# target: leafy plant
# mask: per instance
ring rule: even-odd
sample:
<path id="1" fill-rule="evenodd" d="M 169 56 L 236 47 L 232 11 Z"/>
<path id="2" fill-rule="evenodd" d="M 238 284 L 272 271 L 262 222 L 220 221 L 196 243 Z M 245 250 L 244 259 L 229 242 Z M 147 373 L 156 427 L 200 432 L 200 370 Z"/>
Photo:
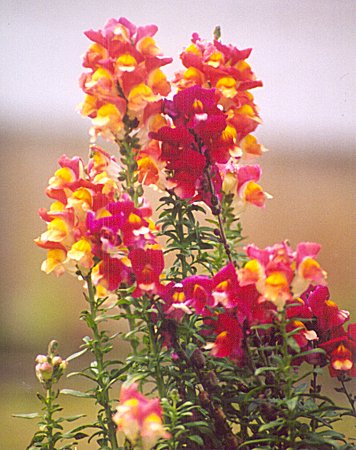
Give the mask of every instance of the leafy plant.
<path id="1" fill-rule="evenodd" d="M 40 418 L 39 429 L 28 448 L 73 449 L 80 439 L 96 440 L 100 449 L 160 450 L 231 449 L 355 449 L 354 440 L 335 430 L 335 424 L 346 417 L 354 419 L 356 398 L 349 389 L 350 381 L 356 374 L 356 323 L 345 326 L 351 315 L 330 300 L 324 271 L 316 259 L 321 246 L 312 242 L 300 242 L 294 251 L 287 241 L 262 249 L 251 243 L 242 249 L 243 236 L 240 215 L 247 206 L 264 207 L 269 196 L 260 185 L 261 168 L 249 162 L 265 150 L 252 134 L 261 121 L 250 90 L 261 85 L 246 61 L 251 52 L 221 43 L 221 30 L 217 28 L 210 43 L 193 34 L 192 41 L 180 57 L 185 67 L 170 84 L 161 69 L 172 60 L 160 57 L 154 38 L 156 26 L 137 27 L 124 18 L 109 21 L 103 30 L 85 32 L 93 43 L 85 55 L 81 85 L 86 95 L 80 111 L 92 120 L 91 136 L 93 142 L 100 136 L 118 145 L 118 160 L 95 144 L 91 146 L 87 165 L 81 158 L 62 156 L 46 191 L 53 202 L 49 210 L 39 211 L 48 228 L 35 242 L 48 253 L 41 268 L 47 273 L 74 273 L 83 283 L 86 308 L 80 316 L 89 329 L 81 350 L 66 361 L 87 351 L 93 358 L 88 367 L 67 376 L 82 376 L 92 384 L 86 392 L 69 389 L 55 390 L 54 386 L 61 377 L 66 364 L 56 353 L 56 345 L 51 343 L 47 355 L 38 355 L 36 373 L 46 393 L 40 396 L 42 414 L 17 415 L 26 418 Z M 59 395 L 70 395 L 92 399 L 97 410 L 95 421 L 64 432 L 62 424 L 82 417 L 60 417 Z M 341 382 L 337 392 L 344 394 L 349 406 L 339 406 L 323 392 L 318 378 L 328 364 L 330 374 Z M 161 191 L 156 224 L 144 195 L 150 185 Z M 113 358 L 113 351 L 120 340 L 130 343 L 130 351 L 123 361 Z M 112 395 L 112 387 L 122 384 L 119 402 Z M 108 321 L 118 331 L 108 333 Z M 173 87 L 178 92 L 171 98 L 167 97 Z"/>

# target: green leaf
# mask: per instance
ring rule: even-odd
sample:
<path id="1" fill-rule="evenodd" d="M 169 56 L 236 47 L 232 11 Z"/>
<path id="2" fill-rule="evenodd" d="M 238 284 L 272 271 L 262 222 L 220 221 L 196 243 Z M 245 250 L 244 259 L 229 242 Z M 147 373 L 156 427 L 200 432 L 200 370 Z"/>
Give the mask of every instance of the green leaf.
<path id="1" fill-rule="evenodd" d="M 292 357 L 292 359 L 300 358 L 308 355 L 315 354 L 326 354 L 324 349 L 319 348 L 315 348 L 317 349 L 314 349 L 299 353 L 299 354 Z"/>
<path id="2" fill-rule="evenodd" d="M 258 376 L 263 373 L 267 371 L 277 371 L 278 369 L 277 367 L 269 366 L 265 367 L 261 367 L 255 370 L 255 376 Z"/>
<path id="3" fill-rule="evenodd" d="M 261 432 L 275 428 L 282 426 L 285 422 L 285 420 L 281 418 L 278 418 L 277 420 L 267 423 L 264 424 L 260 426 L 258 431 Z"/>
<path id="4" fill-rule="evenodd" d="M 70 361 L 81 356 L 82 355 L 87 352 L 88 348 L 86 348 L 82 350 L 73 354 L 66 358 L 66 361 Z"/>
<path id="5" fill-rule="evenodd" d="M 209 425 L 205 422 L 201 421 L 197 421 L 193 422 L 188 422 L 183 425 L 187 428 L 198 428 L 200 429 L 204 427 L 206 427 Z M 190 417 L 192 414 L 193 413 L 189 413 Z"/>
<path id="6" fill-rule="evenodd" d="M 40 415 L 39 413 L 35 412 L 35 413 L 13 414 L 12 413 L 12 417 L 18 418 L 29 419 L 33 419 L 39 417 Z"/>
<path id="7" fill-rule="evenodd" d="M 73 397 L 88 398 L 92 398 L 93 396 L 94 395 L 90 394 L 76 390 L 70 389 L 62 389 L 60 392 L 61 394 L 75 396 Z"/>
<path id="8" fill-rule="evenodd" d="M 272 439 L 270 438 L 263 438 L 259 439 L 256 439 L 248 440 L 244 442 L 245 445 L 250 444 L 248 445 L 253 444 L 267 442 L 271 442 Z M 270 449 L 272 447 L 264 447 L 262 448 L 266 448 Z M 260 446 L 257 448 L 261 448 Z"/>
<path id="9" fill-rule="evenodd" d="M 87 416 L 84 414 L 80 414 L 76 415 L 67 417 L 64 417 L 64 420 L 68 422 L 72 422 L 80 418 L 85 417 Z"/>
<path id="10" fill-rule="evenodd" d="M 287 339 L 287 343 L 290 348 L 298 354 L 297 356 L 300 357 L 300 347 L 296 341 L 293 337 L 291 337 Z"/>
<path id="11" fill-rule="evenodd" d="M 79 432 L 81 433 L 76 433 L 74 436 L 75 439 L 78 440 L 82 439 L 88 436 L 86 433 Z"/>
<path id="12" fill-rule="evenodd" d="M 295 409 L 298 401 L 298 397 L 294 397 L 292 398 L 285 401 L 287 402 L 285 402 L 289 410 L 289 411 L 293 412 Z"/>
<path id="13" fill-rule="evenodd" d="M 200 436 L 196 435 L 191 435 L 187 437 L 189 438 L 188 439 L 192 441 L 201 446 L 205 445 L 203 440 Z"/>
<path id="14" fill-rule="evenodd" d="M 251 326 L 251 330 L 266 330 L 272 328 L 273 328 L 276 326 L 272 323 L 266 323 L 268 324 L 255 325 Z"/>

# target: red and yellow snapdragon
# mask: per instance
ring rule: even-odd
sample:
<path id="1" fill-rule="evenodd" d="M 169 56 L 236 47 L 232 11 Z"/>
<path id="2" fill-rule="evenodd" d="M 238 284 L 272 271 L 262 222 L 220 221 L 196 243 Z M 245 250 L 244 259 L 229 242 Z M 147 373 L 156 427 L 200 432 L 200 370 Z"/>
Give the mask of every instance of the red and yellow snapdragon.
<path id="1" fill-rule="evenodd" d="M 195 34 L 190 45 L 180 56 L 187 70 L 177 74 L 175 82 L 178 92 L 172 100 L 164 100 L 162 111 L 168 119 L 166 125 L 149 135 L 155 141 L 144 146 L 138 156 L 139 176 L 144 184 L 173 189 L 181 198 L 192 198 L 196 201 L 202 200 L 210 205 L 209 190 L 222 191 L 233 194 L 239 209 L 249 203 L 262 208 L 268 196 L 257 182 L 261 175 L 261 170 L 257 164 L 253 169 L 248 166 L 240 166 L 238 162 L 249 162 L 263 153 L 264 149 L 251 134 L 261 122 L 252 96 L 248 90 L 262 85 L 255 77 L 245 59 L 249 56 L 251 49 L 241 51 L 232 46 L 226 46 L 216 40 L 212 43 L 203 41 Z"/>
<path id="2" fill-rule="evenodd" d="M 108 21 L 103 30 L 96 31 L 90 30 L 84 33 L 93 43 L 84 56 L 83 65 L 88 71 L 83 74 L 80 80 L 80 85 L 86 95 L 84 101 L 80 107 L 82 115 L 90 117 L 92 121 L 91 135 L 94 142 L 98 135 L 110 140 L 121 139 L 125 133 L 125 119 L 137 120 L 136 126 L 149 131 L 156 129 L 161 122 L 160 109 L 160 99 L 168 94 L 171 87 L 160 67 L 172 62 L 172 58 L 159 58 L 160 52 L 153 37 L 157 31 L 157 26 L 153 25 L 138 28 L 124 17 L 118 20 L 112 19 Z"/>
<path id="3" fill-rule="evenodd" d="M 113 416 L 113 421 L 117 426 L 118 432 L 122 432 L 132 445 L 143 450 L 149 450 L 153 448 L 159 438 L 163 438 L 167 439 L 171 436 L 165 431 L 162 420 L 162 409 L 158 398 L 149 399 L 139 392 L 137 384 L 134 383 L 130 385 L 123 385 L 121 388 L 119 403 Z"/>
<path id="4" fill-rule="evenodd" d="M 38 212 L 47 225 L 47 230 L 36 240 L 36 244 L 48 251 L 47 258 L 42 265 L 42 270 L 48 273 L 53 272 L 58 276 L 66 271 L 76 275 L 79 270 L 80 276 L 85 276 L 90 272 L 95 285 L 99 286 L 103 290 L 114 291 L 122 285 L 131 286 L 136 282 L 136 293 L 153 290 L 163 269 L 163 255 L 155 236 L 156 228 L 151 218 L 152 212 L 151 208 L 143 203 L 140 207 L 136 207 L 126 194 L 122 194 L 117 180 L 120 169 L 115 159 L 97 146 L 91 147 L 88 165 L 84 166 L 83 161 L 78 156 L 71 159 L 64 155 L 60 158 L 59 163 L 61 167 L 49 181 L 49 185 L 46 192 L 49 197 L 55 200 L 48 210 L 42 209 Z"/>

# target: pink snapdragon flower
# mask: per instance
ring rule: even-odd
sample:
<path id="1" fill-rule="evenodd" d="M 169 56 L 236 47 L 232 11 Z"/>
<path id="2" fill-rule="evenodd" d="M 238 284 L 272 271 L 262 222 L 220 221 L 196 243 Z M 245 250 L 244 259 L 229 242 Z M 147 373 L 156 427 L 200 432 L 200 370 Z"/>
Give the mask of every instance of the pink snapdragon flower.
<path id="1" fill-rule="evenodd" d="M 118 431 L 124 433 L 126 437 L 134 447 L 138 445 L 144 450 L 151 450 L 156 443 L 159 438 L 169 439 L 170 434 L 165 431 L 162 421 L 162 410 L 158 398 L 149 399 L 140 393 L 137 388 L 137 384 L 134 383 L 128 386 L 123 385 L 121 389 L 119 404 L 113 417 L 113 420 L 117 426 Z"/>
<path id="2" fill-rule="evenodd" d="M 262 170 L 258 164 L 252 165 L 238 165 L 233 161 L 228 162 L 230 163 L 220 167 L 223 180 L 222 185 L 222 189 L 225 194 L 234 194 L 235 208 L 236 206 L 237 211 L 241 211 L 246 205 L 250 204 L 262 208 L 265 206 L 266 199 L 271 198 L 269 194 L 265 192 L 258 182 L 262 174 Z"/>
<path id="3" fill-rule="evenodd" d="M 238 271 L 239 282 L 242 286 L 254 284 L 261 295 L 260 301 L 270 301 L 274 303 L 280 311 L 283 309 L 287 301 L 293 298 L 297 298 L 311 285 L 322 285 L 326 284 L 326 273 L 315 259 L 320 249 L 320 245 L 309 242 L 303 242 L 297 245 L 297 250 L 294 252 L 286 241 L 261 250 L 253 244 L 246 247 L 246 252 L 250 259 L 243 268 Z"/>
<path id="4" fill-rule="evenodd" d="M 53 272 L 58 276 L 67 271 L 76 275 L 78 270 L 85 276 L 91 273 L 93 282 L 104 295 L 108 291 L 114 291 L 122 284 L 130 286 L 136 282 L 137 288 L 140 292 L 152 292 L 163 269 L 163 255 L 155 236 L 156 227 L 151 219 L 152 210 L 146 203 L 137 208 L 126 194 L 122 194 L 117 179 L 120 168 L 114 158 L 98 147 L 94 146 L 90 150 L 89 161 L 86 167 L 78 156 L 71 159 L 64 155 L 60 158 L 59 163 L 61 167 L 49 181 L 46 195 L 55 200 L 49 210 L 41 209 L 39 214 L 47 224 L 47 230 L 35 241 L 37 245 L 48 250 L 47 258 L 42 265 L 42 270 L 48 273 Z M 144 266 L 137 264 L 137 252 L 141 252 L 148 260 Z"/>

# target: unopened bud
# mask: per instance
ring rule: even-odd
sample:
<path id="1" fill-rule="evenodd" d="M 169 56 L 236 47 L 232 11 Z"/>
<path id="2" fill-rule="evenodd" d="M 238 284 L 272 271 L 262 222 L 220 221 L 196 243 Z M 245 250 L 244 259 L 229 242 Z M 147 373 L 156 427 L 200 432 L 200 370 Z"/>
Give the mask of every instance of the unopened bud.
<path id="1" fill-rule="evenodd" d="M 199 399 L 201 403 L 202 406 L 206 408 L 207 407 L 208 407 L 210 403 L 209 394 L 205 391 L 201 391 L 199 394 Z"/>
<path id="2" fill-rule="evenodd" d="M 35 367 L 35 372 L 38 379 L 44 386 L 47 389 L 54 383 L 58 382 L 67 366 L 68 362 L 60 357 L 57 353 L 58 345 L 57 341 L 54 340 L 49 343 L 48 348 L 48 355 L 37 355 L 35 362 L 37 363 Z"/>
<path id="3" fill-rule="evenodd" d="M 212 207 L 211 205 L 211 210 L 213 215 L 218 215 L 220 214 L 221 210 L 220 208 L 216 207 L 213 205 Z"/>
<path id="4" fill-rule="evenodd" d="M 66 360 L 62 360 L 61 365 L 60 363 L 60 367 L 62 371 L 66 370 L 66 369 L 68 365 L 68 361 Z"/>
<path id="5" fill-rule="evenodd" d="M 56 356 L 52 358 L 52 363 L 54 366 L 59 365 L 57 366 L 61 365 L 61 364 L 63 361 L 61 357 L 60 356 Z"/>
<path id="6" fill-rule="evenodd" d="M 205 357 L 202 351 L 198 348 L 196 348 L 192 354 L 191 356 L 191 360 L 196 367 L 200 369 L 204 367 L 206 362 Z"/>
<path id="7" fill-rule="evenodd" d="M 48 361 L 48 357 L 45 355 L 37 355 L 37 356 L 35 360 L 36 363 L 40 363 L 41 364 Z"/>
<path id="8" fill-rule="evenodd" d="M 239 392 L 240 391 L 243 393 L 247 393 L 249 390 L 247 386 L 241 382 L 239 382 L 238 385 Z"/>
<path id="9" fill-rule="evenodd" d="M 239 448 L 239 444 L 241 443 L 238 438 L 231 433 L 228 433 L 225 440 L 226 446 L 226 448 L 231 449 L 235 449 Z"/>
<path id="10" fill-rule="evenodd" d="M 218 407 L 216 407 L 214 411 L 217 422 L 223 423 L 226 420 L 226 416 L 223 410 L 219 405 Z"/>
<path id="11" fill-rule="evenodd" d="M 211 203 L 213 206 L 217 206 L 219 204 L 219 200 L 217 196 L 216 195 L 212 195 L 211 198 Z"/>
<path id="12" fill-rule="evenodd" d="M 215 372 L 213 371 L 209 371 L 207 375 L 207 381 L 209 385 L 210 389 L 214 389 L 218 386 L 219 382 L 219 381 Z"/>
<path id="13" fill-rule="evenodd" d="M 46 362 L 38 363 L 35 367 L 36 376 L 41 383 L 45 383 L 47 381 L 51 379 L 53 372 L 53 367 L 47 360 Z"/>

